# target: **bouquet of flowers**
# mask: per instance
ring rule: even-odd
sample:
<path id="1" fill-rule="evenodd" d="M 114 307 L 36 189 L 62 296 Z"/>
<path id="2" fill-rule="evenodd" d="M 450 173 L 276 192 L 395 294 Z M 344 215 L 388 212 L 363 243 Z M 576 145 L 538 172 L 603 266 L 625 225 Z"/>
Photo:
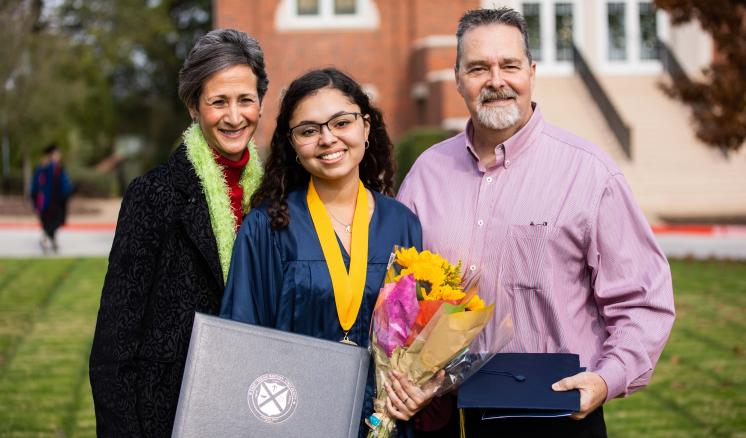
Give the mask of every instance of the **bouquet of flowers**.
<path id="1" fill-rule="evenodd" d="M 388 371 L 395 370 L 404 374 L 416 385 L 421 386 L 445 369 L 445 377 L 435 395 L 441 395 L 449 391 L 473 374 L 510 340 L 512 333 L 512 321 L 509 314 L 503 315 L 495 333 L 489 334 L 489 343 L 480 334 L 495 314 L 494 303 L 487 306 L 477 293 L 476 278 L 465 282 L 461 273 L 461 261 L 455 266 L 439 255 L 426 251 L 418 252 L 415 248 L 405 249 L 395 248 L 385 282 L 373 311 L 370 348 L 374 360 L 377 395 L 374 401 L 374 413 L 365 420 L 370 428 L 369 437 L 388 437 L 394 434 L 396 423 L 386 412 L 385 406 L 387 395 L 384 385 Z"/>

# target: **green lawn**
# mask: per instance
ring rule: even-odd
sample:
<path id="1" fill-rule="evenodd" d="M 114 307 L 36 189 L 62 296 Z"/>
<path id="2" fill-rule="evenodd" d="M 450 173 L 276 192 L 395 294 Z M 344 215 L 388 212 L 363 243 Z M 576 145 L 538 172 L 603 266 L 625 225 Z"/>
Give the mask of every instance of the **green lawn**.
<path id="1" fill-rule="evenodd" d="M 691 262 L 673 261 L 672 266 L 677 317 L 670 339 L 660 359 L 651 384 L 645 389 L 626 399 L 611 401 L 605 411 L 610 436 L 713 437 L 746 436 L 746 263 Z"/>
<path id="2" fill-rule="evenodd" d="M 0 437 L 80 437 L 95 436 L 95 424 L 87 372 L 87 362 L 106 259 L 80 259 L 0 260 Z M 672 262 L 678 317 L 669 343 L 661 358 L 651 385 L 630 398 L 611 402 L 605 408 L 610 437 L 746 437 L 746 287 L 746 263 L 686 262 Z"/>

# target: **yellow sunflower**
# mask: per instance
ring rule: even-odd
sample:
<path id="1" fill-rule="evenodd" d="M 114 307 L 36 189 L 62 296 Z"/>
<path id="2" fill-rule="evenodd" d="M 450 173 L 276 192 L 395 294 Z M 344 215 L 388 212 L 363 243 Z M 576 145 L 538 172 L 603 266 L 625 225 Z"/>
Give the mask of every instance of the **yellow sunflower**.
<path id="1" fill-rule="evenodd" d="M 415 248 L 396 250 L 397 262 L 403 269 L 394 281 L 398 281 L 403 276 L 412 274 L 417 282 L 429 284 L 429 292 L 420 293 L 423 298 L 429 300 L 457 300 L 462 298 L 464 294 L 460 284 L 461 272 L 461 262 L 454 266 L 441 256 L 426 250 L 418 253 Z"/>
<path id="2" fill-rule="evenodd" d="M 432 299 L 439 300 L 453 301 L 457 301 L 463 298 L 466 294 L 459 288 L 454 288 L 445 284 L 443 284 L 437 287 L 434 287 L 431 293 Z"/>
<path id="3" fill-rule="evenodd" d="M 412 274 L 415 280 L 422 282 L 426 282 L 433 286 L 442 284 L 445 277 L 443 272 L 438 266 L 434 266 L 426 263 L 414 263 L 407 268 L 402 270 L 396 279 L 397 281 L 402 277 L 406 275 Z"/>
<path id="4" fill-rule="evenodd" d="M 396 251 L 396 262 L 403 268 L 407 268 L 417 259 L 418 255 L 416 248 L 412 247 L 407 249 L 401 248 Z"/>
<path id="5" fill-rule="evenodd" d="M 480 310 L 486 307 L 484 302 L 478 295 L 474 295 L 472 299 L 469 302 L 466 307 L 467 310 L 473 311 Z"/>

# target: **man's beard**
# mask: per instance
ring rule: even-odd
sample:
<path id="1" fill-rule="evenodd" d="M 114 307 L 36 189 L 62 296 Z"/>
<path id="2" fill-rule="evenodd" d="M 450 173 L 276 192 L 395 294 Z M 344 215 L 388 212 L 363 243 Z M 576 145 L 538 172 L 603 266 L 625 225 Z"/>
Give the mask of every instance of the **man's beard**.
<path id="1" fill-rule="evenodd" d="M 482 106 L 486 100 L 517 98 L 517 93 L 509 87 L 494 90 L 482 89 L 478 97 L 476 109 L 477 109 L 477 118 L 480 124 L 490 129 L 497 130 L 502 130 L 516 125 L 520 119 L 520 111 L 515 100 L 506 106 Z"/>

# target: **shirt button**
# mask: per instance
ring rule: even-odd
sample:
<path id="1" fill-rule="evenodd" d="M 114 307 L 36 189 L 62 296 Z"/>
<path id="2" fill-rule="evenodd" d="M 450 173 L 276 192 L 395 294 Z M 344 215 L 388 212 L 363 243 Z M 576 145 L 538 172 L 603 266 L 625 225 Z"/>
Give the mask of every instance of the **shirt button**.
<path id="1" fill-rule="evenodd" d="M 470 265 L 469 268 L 470 271 L 474 271 L 476 270 L 476 266 L 474 265 Z"/>
<path id="2" fill-rule="evenodd" d="M 482 227 L 484 225 L 484 221 L 480 219 L 477 223 L 479 227 Z"/>
<path id="3" fill-rule="evenodd" d="M 491 183 L 493 180 L 494 179 L 490 176 L 486 178 L 487 183 Z"/>
<path id="4" fill-rule="evenodd" d="M 510 160 L 505 160 L 505 167 L 507 167 L 511 164 Z"/>

